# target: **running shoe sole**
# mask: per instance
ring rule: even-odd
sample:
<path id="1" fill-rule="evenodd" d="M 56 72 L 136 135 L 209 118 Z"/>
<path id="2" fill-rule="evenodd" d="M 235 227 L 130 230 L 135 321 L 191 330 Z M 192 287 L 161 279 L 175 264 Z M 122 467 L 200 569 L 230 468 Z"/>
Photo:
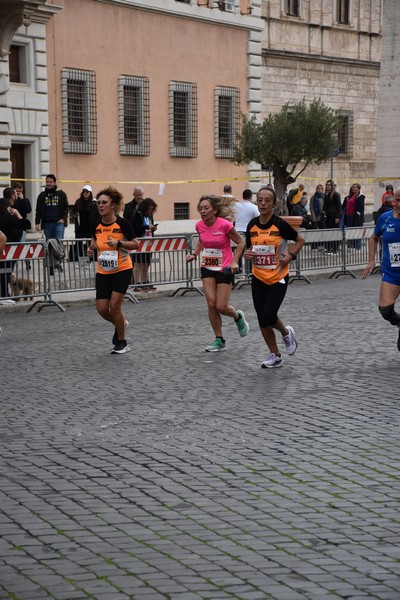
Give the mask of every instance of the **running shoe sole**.
<path id="1" fill-rule="evenodd" d="M 269 365 L 262 363 L 261 367 L 264 368 L 278 368 L 283 366 L 283 360 L 280 360 L 282 361 Z"/>
<path id="2" fill-rule="evenodd" d="M 131 350 L 129 345 L 127 345 L 127 346 L 119 350 L 114 349 L 110 352 L 113 354 L 123 354 L 129 352 Z"/>

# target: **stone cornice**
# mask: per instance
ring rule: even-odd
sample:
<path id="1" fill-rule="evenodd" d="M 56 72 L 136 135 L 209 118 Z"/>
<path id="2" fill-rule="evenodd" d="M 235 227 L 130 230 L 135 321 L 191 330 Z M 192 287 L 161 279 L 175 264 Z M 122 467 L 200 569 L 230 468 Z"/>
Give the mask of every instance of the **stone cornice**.
<path id="1" fill-rule="evenodd" d="M 287 59 L 310 61 L 321 63 L 321 62 L 329 64 L 333 63 L 337 64 L 357 66 L 367 68 L 380 69 L 380 62 L 340 57 L 329 56 L 325 55 L 304 53 L 273 49 L 263 48 L 262 53 L 263 57 L 269 56 L 279 58 L 279 57 Z"/>
<path id="2" fill-rule="evenodd" d="M 240 29 L 260 31 L 264 30 L 264 24 L 261 18 L 249 15 L 242 15 L 239 13 L 232 13 L 197 5 L 197 3 L 189 5 L 183 3 L 175 2 L 172 10 L 171 5 L 164 0 L 153 0 L 150 7 L 148 0 L 97 0 L 95 1 L 116 6 L 141 10 L 149 12 L 154 12 L 165 15 L 199 21 L 221 26 L 227 26 Z"/>

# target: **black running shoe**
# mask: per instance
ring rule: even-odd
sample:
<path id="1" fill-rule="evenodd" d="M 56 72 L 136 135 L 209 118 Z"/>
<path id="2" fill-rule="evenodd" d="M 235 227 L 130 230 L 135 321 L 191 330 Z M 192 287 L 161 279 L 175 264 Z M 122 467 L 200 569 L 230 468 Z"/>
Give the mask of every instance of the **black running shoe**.
<path id="1" fill-rule="evenodd" d="M 400 352 L 400 327 L 399 329 L 399 334 L 397 343 L 397 347 Z"/>
<path id="2" fill-rule="evenodd" d="M 112 349 L 111 353 L 122 354 L 126 353 L 130 351 L 130 347 L 127 343 L 126 341 L 117 341 L 114 348 Z"/>
<path id="3" fill-rule="evenodd" d="M 116 327 L 112 338 L 112 344 L 115 346 L 118 341 L 118 334 L 117 329 Z"/>

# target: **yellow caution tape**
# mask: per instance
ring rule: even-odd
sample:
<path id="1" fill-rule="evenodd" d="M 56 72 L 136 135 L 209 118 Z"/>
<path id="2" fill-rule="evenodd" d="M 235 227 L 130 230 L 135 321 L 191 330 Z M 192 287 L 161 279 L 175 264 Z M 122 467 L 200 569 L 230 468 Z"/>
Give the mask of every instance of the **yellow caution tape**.
<path id="1" fill-rule="evenodd" d="M 179 180 L 131 181 L 90 180 L 57 179 L 57 183 L 77 183 L 85 185 L 87 184 L 116 185 L 165 185 L 207 183 L 241 181 L 259 181 L 269 179 L 269 176 L 261 175 L 257 176 L 201 179 Z M 382 177 L 360 178 L 357 179 L 353 178 L 335 179 L 335 182 L 363 182 L 372 183 L 382 181 L 399 181 L 400 177 Z M 26 178 L 20 178 L 0 177 L 0 181 L 6 181 L 37 182 L 44 183 L 44 179 Z M 325 180 L 325 178 L 319 177 L 307 177 L 301 176 L 295 181 L 316 181 L 320 182 Z M 272 174 L 271 179 L 273 180 Z"/>

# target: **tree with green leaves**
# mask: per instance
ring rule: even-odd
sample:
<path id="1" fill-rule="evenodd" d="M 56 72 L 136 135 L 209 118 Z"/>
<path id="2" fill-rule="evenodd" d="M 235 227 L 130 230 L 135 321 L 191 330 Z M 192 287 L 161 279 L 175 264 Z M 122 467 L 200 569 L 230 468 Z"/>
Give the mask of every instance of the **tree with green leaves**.
<path id="1" fill-rule="evenodd" d="M 262 166 L 267 165 L 272 169 L 274 185 L 278 200 L 278 213 L 283 214 L 287 213 L 285 200 L 287 186 L 295 181 L 310 164 L 319 164 L 330 159 L 334 150 L 338 145 L 338 118 L 336 112 L 318 99 L 314 99 L 308 106 L 304 99 L 296 104 L 286 103 L 279 113 L 271 114 L 259 124 L 254 117 L 249 119 L 244 116 L 235 151 L 234 162 L 240 164 L 258 163 Z"/>

